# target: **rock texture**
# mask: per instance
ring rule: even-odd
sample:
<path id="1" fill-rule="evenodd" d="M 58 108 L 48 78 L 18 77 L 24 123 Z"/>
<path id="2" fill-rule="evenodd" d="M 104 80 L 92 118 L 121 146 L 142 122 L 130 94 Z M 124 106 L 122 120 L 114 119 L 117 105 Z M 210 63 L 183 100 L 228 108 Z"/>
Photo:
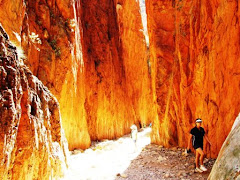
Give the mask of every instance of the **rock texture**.
<path id="1" fill-rule="evenodd" d="M 21 0 L 14 1 L 16 2 L 1 1 L 0 11 L 4 15 L 0 17 L 0 21 L 6 29 L 14 43 L 22 47 L 24 53 L 28 58 L 24 63 L 28 66 L 35 76 L 37 76 L 49 89 L 56 97 L 59 101 L 63 125 L 70 149 L 79 148 L 87 148 L 90 144 L 90 139 L 86 122 L 86 116 L 84 106 L 85 97 L 84 72 L 81 48 L 81 33 L 80 29 L 76 23 L 76 17 L 77 10 L 74 1 L 70 0 L 64 1 L 60 0 L 46 1 L 41 0 L 37 1 Z M 15 35 L 19 38 L 18 40 Z"/>
<path id="2" fill-rule="evenodd" d="M 133 1 L 117 1 L 109 0 L 101 1 L 101 5 L 97 0 L 90 1 L 82 0 L 81 5 L 82 9 L 79 15 L 83 29 L 83 57 L 85 66 L 86 88 L 86 96 L 85 107 L 87 115 L 88 128 L 92 140 L 108 138 L 112 139 L 121 136 L 125 133 L 130 131 L 131 124 L 147 124 L 153 119 L 152 101 L 149 77 L 150 75 L 148 67 L 146 54 L 147 50 L 143 35 L 141 19 L 139 11 L 139 2 Z"/>
<path id="3" fill-rule="evenodd" d="M 216 0 L 212 1 L 184 1 L 180 0 L 164 1 L 146 0 L 148 22 L 148 26 L 150 41 L 150 52 L 153 75 L 154 92 L 158 107 L 158 119 L 156 118 L 153 125 L 153 129 L 152 142 L 168 146 L 186 146 L 187 142 L 186 138 L 190 130 L 194 125 L 195 118 L 203 118 L 203 126 L 214 145 L 211 148 L 211 156 L 216 157 L 233 124 L 233 120 L 237 115 L 240 110 L 240 98 L 235 95 L 240 93 L 239 82 L 240 84 L 239 73 L 240 64 L 239 53 L 239 1 L 233 1 Z"/>
<path id="4" fill-rule="evenodd" d="M 17 0 L 14 4 L 6 1 L 1 1 L 0 10 L 3 16 L 0 16 L 0 20 L 15 43 L 21 45 L 28 59 L 24 62 L 30 69 L 49 89 L 57 98 L 59 102 L 66 136 L 68 141 L 70 150 L 77 148 L 85 149 L 90 146 L 91 140 L 111 139 L 118 137 L 129 132 L 131 124 L 135 123 L 139 126 L 150 123 L 154 117 L 155 108 L 154 108 L 151 84 L 150 80 L 151 76 L 151 69 L 147 55 L 147 51 L 142 29 L 139 2 L 134 0 L 129 1 L 121 0 L 117 1 L 111 0 L 105 0 L 100 3 L 96 0 L 91 1 L 81 0 L 74 1 L 70 0 L 64 1 L 60 0 L 46 1 L 41 0 L 35 1 L 25 0 L 27 1 Z"/>
<path id="5" fill-rule="evenodd" d="M 80 148 L 87 148 L 90 144 L 90 139 L 86 122 L 86 118 L 84 106 L 85 97 L 84 78 L 84 66 L 81 49 L 80 29 L 76 23 L 76 10 L 74 1 L 70 0 L 65 1 L 56 0 L 52 1 L 26 1 L 26 14 L 24 21 L 24 27 L 21 33 L 23 38 L 22 43 L 23 48 L 28 55 L 33 60 L 27 62 L 27 63 L 33 72 L 50 90 L 57 98 L 59 102 L 66 136 L 69 144 L 69 149 Z M 34 33 L 39 36 L 32 40 L 32 34 Z"/>
<path id="6" fill-rule="evenodd" d="M 146 43 L 144 35 L 144 29 L 142 23 L 139 5 L 139 1 L 130 0 L 132 1 L 123 0 L 125 1 L 118 1 L 116 6 L 117 10 L 117 19 L 121 45 L 122 47 L 122 51 L 120 55 L 123 59 L 124 70 L 126 79 L 126 85 L 127 93 L 129 97 L 128 101 L 130 100 L 132 104 L 135 114 L 136 120 L 142 124 L 149 124 L 156 116 L 156 107 L 153 101 L 153 96 L 151 80 L 151 66 L 149 61 L 149 57 L 148 48 L 146 47 Z"/>
<path id="7" fill-rule="evenodd" d="M 18 56 L 17 48 L 8 41 L 8 36 L 0 25 L 0 176 L 2 180 L 9 179 L 49 179 L 49 177 L 56 178 L 62 176 L 63 172 L 66 167 L 67 148 L 67 144 L 61 124 L 61 117 L 57 100 L 48 90 L 31 72 L 23 63 Z"/>
<path id="8" fill-rule="evenodd" d="M 26 7 L 22 0 L 11 1 L 7 1 L 1 0 L 0 3 L 0 22 L 8 34 L 11 38 L 11 42 L 15 42 L 13 43 L 19 46 L 20 46 L 21 42 L 20 35 L 21 37 L 21 32 L 23 24 L 23 20 Z"/>
<path id="9" fill-rule="evenodd" d="M 240 179 L 240 158 L 239 160 L 240 154 L 240 143 L 239 139 L 240 133 L 240 115 L 238 115 L 237 119 L 236 119 L 232 128 L 220 151 L 217 159 L 210 174 L 208 178 L 210 180 L 216 180 L 214 179 L 223 180 L 227 179 L 231 180 L 236 179 Z"/>
<path id="10" fill-rule="evenodd" d="M 89 147 L 91 140 L 111 139 L 121 136 L 130 131 L 129 127 L 134 123 L 139 126 L 153 122 L 152 142 L 166 146 L 186 146 L 186 138 L 190 129 L 194 126 L 194 120 L 199 117 L 203 119 L 203 126 L 214 145 L 211 148 L 211 156 L 216 157 L 222 144 L 230 131 L 233 121 L 240 109 L 240 99 L 234 95 L 240 93 L 239 82 L 240 67 L 239 54 L 239 21 L 238 2 L 221 0 L 207 1 L 174 0 L 170 1 L 158 1 L 150 0 L 146 1 L 148 18 L 148 26 L 150 41 L 150 60 L 148 56 L 148 50 L 144 39 L 138 1 L 114 0 L 105 0 L 100 3 L 96 0 L 89 1 L 85 0 L 61 0 L 43 1 L 17 0 L 13 2 L 0 1 L 0 21 L 15 44 L 22 47 L 27 58 L 24 62 L 30 69 L 53 93 L 59 101 L 63 124 L 70 149 Z"/>

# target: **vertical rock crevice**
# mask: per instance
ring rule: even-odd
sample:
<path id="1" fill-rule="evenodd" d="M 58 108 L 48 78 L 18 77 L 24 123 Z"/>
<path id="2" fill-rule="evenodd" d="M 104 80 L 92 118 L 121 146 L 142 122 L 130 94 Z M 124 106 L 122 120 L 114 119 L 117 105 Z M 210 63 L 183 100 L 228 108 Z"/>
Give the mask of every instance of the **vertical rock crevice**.
<path id="1" fill-rule="evenodd" d="M 88 147 L 91 143 L 87 127 L 84 105 L 85 97 L 84 74 L 84 67 L 81 49 L 81 27 L 78 26 L 76 22 L 76 16 L 78 9 L 76 9 L 75 2 L 70 0 L 66 1 L 57 0 L 51 1 L 22 1 L 20 0 L 16 2 L 16 6 L 4 1 L 1 7 L 12 7 L 0 10 L 11 15 L 6 19 L 11 20 L 15 18 L 12 15 L 12 11 L 19 10 L 19 14 L 22 14 L 21 19 L 18 19 L 21 23 L 16 24 L 21 31 L 16 32 L 20 35 L 20 46 L 23 48 L 25 56 L 28 57 L 24 62 L 30 69 L 49 89 L 56 97 L 59 101 L 63 125 L 70 149 L 80 148 L 84 149 Z M 11 27 L 4 17 L 0 19 L 4 26 L 8 27 L 7 31 L 12 32 L 16 26 Z M 19 9 L 19 5 L 24 8 Z"/>
<path id="2" fill-rule="evenodd" d="M 134 123 L 141 127 L 144 124 L 149 124 L 153 117 L 153 112 L 149 105 L 152 104 L 146 52 L 147 50 L 143 32 L 141 32 L 142 26 L 139 3 L 138 1 L 131 1 L 127 3 L 124 1 L 112 1 L 112 0 L 101 2 L 101 6 L 97 1 L 81 1 L 80 23 L 83 28 L 83 56 L 85 67 L 86 96 L 85 107 L 87 115 L 88 128 L 92 140 L 119 137 L 130 131 L 129 127 Z M 103 128 L 108 129 L 106 132 Z"/>
<path id="3" fill-rule="evenodd" d="M 69 145 L 70 150 L 77 148 L 85 149 L 90 146 L 91 140 L 111 139 L 122 136 L 130 131 L 130 126 L 134 123 L 140 126 L 149 124 L 155 116 L 153 110 L 151 82 L 149 82 L 149 73 L 146 51 L 146 43 L 143 36 L 140 9 L 138 1 L 116 1 L 110 0 L 102 1 L 100 5 L 98 1 L 86 1 L 82 0 L 74 1 L 69 0 L 64 2 L 60 0 L 48 1 L 23 1 L 19 0 L 14 4 L 4 1 L 0 9 L 5 11 L 10 14 L 7 20 L 0 17 L 0 21 L 6 26 L 11 38 L 15 38 L 17 44 L 21 45 L 27 58 L 24 62 L 30 69 L 49 89 L 56 97 L 59 101 L 63 125 Z M 12 12 L 16 10 L 19 11 L 20 17 L 19 22 L 12 27 L 8 22 L 16 22 Z M 20 42 L 11 31 L 17 29 L 16 33 L 19 34 Z M 35 109 L 32 109 L 32 113 L 35 114 Z M 7 9 L 1 9 L 3 7 Z"/>
<path id="4" fill-rule="evenodd" d="M 171 2 L 159 1 L 157 2 L 149 0 L 147 3 L 147 9 L 148 25 L 150 41 L 150 52 L 151 60 L 154 65 L 153 70 L 153 84 L 156 84 L 155 93 L 159 109 L 158 114 L 159 120 L 154 120 L 153 133 L 152 138 L 153 142 L 167 146 L 177 145 L 186 147 L 189 131 L 194 125 L 194 120 L 199 117 L 203 119 L 203 126 L 207 132 L 212 142 L 215 142 L 211 148 L 211 156 L 216 157 L 221 147 L 231 128 L 233 121 L 240 109 L 239 103 L 240 99 L 233 95 L 239 92 L 239 79 L 234 75 L 239 69 L 238 43 L 239 39 L 238 34 L 239 30 L 238 25 L 237 2 L 233 1 L 229 2 L 219 0 L 211 2 L 201 1 L 177 1 Z M 230 10 L 232 13 L 225 13 Z M 209 154 L 209 146 L 207 150 Z"/>

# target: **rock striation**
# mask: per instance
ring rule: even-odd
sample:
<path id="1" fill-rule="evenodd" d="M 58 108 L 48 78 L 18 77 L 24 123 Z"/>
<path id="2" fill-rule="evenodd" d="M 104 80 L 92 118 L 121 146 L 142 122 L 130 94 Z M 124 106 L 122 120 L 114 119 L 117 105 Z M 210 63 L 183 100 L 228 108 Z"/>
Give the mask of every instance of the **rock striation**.
<path id="1" fill-rule="evenodd" d="M 24 62 L 29 68 L 57 98 L 60 105 L 60 109 L 62 117 L 62 123 L 69 145 L 69 149 L 81 148 L 84 149 L 88 147 L 91 143 L 86 121 L 86 115 L 84 106 L 85 98 L 84 72 L 81 45 L 81 33 L 80 29 L 76 23 L 76 17 L 77 10 L 75 7 L 75 2 L 71 0 L 64 1 L 60 0 L 46 1 L 28 1 L 17 0 L 14 2 L 2 1 L 0 8 L 1 13 L 0 20 L 11 38 L 15 44 L 21 46 L 27 59 Z"/>
<path id="2" fill-rule="evenodd" d="M 83 28 L 83 55 L 85 71 L 86 98 L 85 105 L 89 132 L 92 140 L 119 137 L 130 131 L 130 126 L 134 123 L 140 126 L 144 124 L 148 124 L 153 118 L 153 111 L 150 78 L 150 72 L 147 61 L 147 51 L 146 44 L 142 29 L 143 28 L 139 11 L 139 1 L 113 1 L 111 0 L 101 1 L 101 4 L 96 0 L 91 1 L 81 0 L 81 10 L 78 15 L 80 20 L 79 25 L 81 24 Z"/>
<path id="3" fill-rule="evenodd" d="M 151 69 L 148 57 L 148 51 L 143 33 L 140 11 L 139 2 L 134 0 L 130 1 L 121 0 L 117 1 L 109 0 L 101 1 L 101 4 L 96 0 L 91 1 L 81 0 L 74 1 L 70 0 L 62 1 L 63 0 L 43 1 L 17 0 L 14 2 L 1 1 L 0 11 L 0 21 L 3 25 L 14 43 L 22 47 L 27 58 L 24 62 L 30 69 L 56 97 L 59 101 L 63 127 L 67 138 L 70 150 L 78 148 L 84 149 L 90 146 L 92 140 L 111 139 L 119 137 L 130 132 L 130 126 L 134 123 L 140 126 L 150 123 L 156 116 L 156 109 L 152 99 Z"/>
<path id="4" fill-rule="evenodd" d="M 8 36 L 0 24 L 0 176 L 2 180 L 9 179 L 49 179 L 49 177 L 56 178 L 63 176 L 64 171 L 67 165 L 67 156 L 68 150 L 67 143 L 61 123 L 61 117 L 59 109 L 59 105 L 56 99 L 42 83 L 32 73 L 23 63 L 23 62 L 19 57 L 17 48 L 12 44 L 10 42 Z"/>
<path id="5" fill-rule="evenodd" d="M 240 81 L 239 76 L 240 61 L 239 50 L 239 3 L 235 1 L 213 0 L 215 1 L 183 1 L 179 0 L 165 1 L 160 1 L 148 0 L 146 3 L 150 44 L 150 52 L 153 76 L 154 95 L 158 106 L 158 118 L 154 118 L 152 142 L 166 146 L 177 146 L 186 147 L 188 133 L 193 126 L 196 118 L 202 118 L 204 127 L 213 144 L 211 148 L 211 156 L 216 157 L 225 139 L 230 131 L 235 118 L 240 110 L 240 99 L 237 95 L 240 91 L 239 85 Z M 207 150 L 210 156 L 210 148 L 206 147 Z"/>

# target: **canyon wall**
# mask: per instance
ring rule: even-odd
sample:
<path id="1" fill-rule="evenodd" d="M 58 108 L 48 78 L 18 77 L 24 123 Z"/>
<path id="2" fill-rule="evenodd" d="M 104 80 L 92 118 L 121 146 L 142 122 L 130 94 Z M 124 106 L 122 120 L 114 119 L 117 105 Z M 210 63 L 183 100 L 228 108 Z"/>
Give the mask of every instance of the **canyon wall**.
<path id="1" fill-rule="evenodd" d="M 58 100 L 60 105 L 60 109 L 63 121 L 63 125 L 69 145 L 69 149 L 80 148 L 87 148 L 90 144 L 90 137 L 89 137 L 84 106 L 85 97 L 84 76 L 84 64 L 82 59 L 80 30 L 76 23 L 76 14 L 75 3 L 70 0 L 66 1 L 56 0 L 52 1 L 26 1 L 26 13 L 21 34 L 22 40 L 22 45 L 24 52 L 28 54 L 29 59 L 33 60 L 26 63 L 37 77 L 43 82 L 56 97 Z M 31 37 L 33 33 L 35 33 L 35 37 Z"/>
<path id="2" fill-rule="evenodd" d="M 158 107 L 158 114 L 159 120 L 155 119 L 153 126 L 152 142 L 168 146 L 181 146 L 186 147 L 187 143 L 187 137 L 191 128 L 193 127 L 196 118 L 201 118 L 203 121 L 203 126 L 212 143 L 211 152 L 211 157 L 216 157 L 221 147 L 231 128 L 235 118 L 240 110 L 240 99 L 237 95 L 240 91 L 240 85 L 239 71 L 240 65 L 239 46 L 239 20 L 238 1 L 226 1 L 222 0 L 206 1 L 175 0 L 169 1 L 160 1 L 148 0 L 146 3 L 148 22 L 148 28 L 150 40 L 150 53 L 153 70 L 153 76 L 154 92 Z M 210 148 L 206 147 L 208 154 Z"/>
<path id="3" fill-rule="evenodd" d="M 232 179 L 239 179 L 240 177 L 240 143 L 239 139 L 240 135 L 240 115 L 238 115 L 228 136 L 224 142 L 220 151 L 217 159 L 214 165 L 208 178 L 209 180 L 213 180 L 217 179 L 219 180 Z"/>
<path id="4" fill-rule="evenodd" d="M 49 1 L 25 1 L 19 0 L 15 2 L 2 1 L 1 4 L 0 11 L 2 14 L 0 17 L 0 21 L 16 45 L 21 46 L 24 54 L 27 58 L 24 62 L 37 77 L 43 82 L 56 97 L 59 101 L 63 125 L 70 149 L 79 148 L 88 148 L 91 142 L 88 131 L 84 106 L 85 96 L 84 73 L 84 66 L 81 49 L 81 32 L 76 23 L 76 11 L 75 4 L 72 0 L 63 1 L 59 0 Z"/>
<path id="5" fill-rule="evenodd" d="M 126 1 L 118 1 L 116 7 L 117 8 L 118 26 L 120 34 L 120 39 L 122 47 L 122 53 L 126 80 L 126 84 L 127 92 L 130 97 L 133 106 L 137 121 L 141 122 L 142 126 L 143 124 L 148 125 L 156 116 L 156 107 L 153 101 L 153 94 L 151 80 L 151 66 L 149 63 L 149 53 L 147 48 L 144 34 L 145 34 L 143 27 L 140 11 L 139 5 L 139 1 Z"/>
<path id="6" fill-rule="evenodd" d="M 65 1 L 59 0 L 48 1 L 40 0 L 36 1 L 22 0 L 18 0 L 14 2 L 0 1 L 0 21 L 16 45 L 22 47 L 23 53 L 27 58 L 24 62 L 30 69 L 49 89 L 56 97 L 59 101 L 63 127 L 69 144 L 69 149 L 81 148 L 84 149 L 90 146 L 91 140 L 111 139 L 119 137 L 130 132 L 130 126 L 134 123 L 141 127 L 144 124 L 149 124 L 152 120 L 156 111 L 154 108 L 151 84 L 151 69 L 148 58 L 146 45 L 143 34 L 140 12 L 139 2 L 134 0 L 126 1 L 105 0 L 100 3 L 96 0 L 91 1 L 79 0 L 75 1 L 69 0 Z"/>
<path id="7" fill-rule="evenodd" d="M 240 99 L 234 95 L 239 93 L 239 45 L 238 2 L 218 0 L 210 1 L 192 1 L 188 0 L 156 1 L 146 0 L 150 49 L 147 49 L 143 31 L 138 1 L 112 0 L 96 1 L 78 0 L 28 1 L 18 0 L 14 2 L 0 1 L 0 21 L 15 44 L 22 47 L 25 58 L 24 62 L 30 69 L 56 97 L 59 101 L 63 125 L 69 145 L 70 150 L 89 147 L 91 140 L 111 139 L 119 137 L 129 132 L 129 127 L 134 123 L 140 126 L 153 122 L 152 142 L 166 146 L 186 146 L 188 133 L 193 126 L 196 118 L 202 118 L 204 127 L 213 145 L 211 149 L 211 156 L 216 157 L 222 144 L 230 131 L 233 121 L 240 109 Z M 210 147 L 206 147 L 209 154 Z"/>
<path id="8" fill-rule="evenodd" d="M 125 133 L 130 131 L 129 127 L 134 123 L 138 125 L 141 124 L 148 124 L 153 117 L 151 89 L 149 68 L 147 62 L 147 51 L 142 28 L 139 3 L 138 1 L 119 1 L 107 0 L 101 1 L 101 4 L 96 0 L 91 1 L 81 0 L 81 10 L 78 16 L 80 20 L 79 24 L 83 26 L 83 56 L 85 68 L 86 101 L 85 105 L 88 121 L 88 128 L 92 140 L 108 138 L 115 138 L 121 136 Z"/>
<path id="9" fill-rule="evenodd" d="M 67 143 L 61 124 L 61 117 L 57 100 L 48 90 L 31 72 L 23 63 L 18 54 L 16 47 L 11 44 L 7 35 L 0 24 L 0 176 L 2 180 L 9 179 L 49 179 L 49 177 L 56 178 L 63 176 L 64 170 L 66 169 L 67 155 L 68 150 Z"/>

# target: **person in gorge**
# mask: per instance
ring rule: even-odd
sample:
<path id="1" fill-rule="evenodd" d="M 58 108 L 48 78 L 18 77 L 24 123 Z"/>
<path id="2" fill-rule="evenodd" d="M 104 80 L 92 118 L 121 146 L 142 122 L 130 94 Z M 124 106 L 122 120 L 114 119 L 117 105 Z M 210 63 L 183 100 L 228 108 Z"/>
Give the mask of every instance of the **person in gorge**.
<path id="1" fill-rule="evenodd" d="M 130 127 L 131 131 L 131 137 L 134 143 L 135 149 L 135 153 L 137 150 L 137 132 L 138 134 L 137 126 L 134 124 Z"/>
<path id="2" fill-rule="evenodd" d="M 208 137 L 205 133 L 205 132 L 204 128 L 201 127 L 202 121 L 199 117 L 195 122 L 195 127 L 191 129 L 188 144 L 187 151 L 190 152 L 190 147 L 191 143 L 194 149 L 195 149 L 196 153 L 195 161 L 196 167 L 195 171 L 198 172 L 203 173 L 201 172 L 207 171 L 207 169 L 204 165 L 203 163 L 204 155 L 205 155 L 203 151 L 203 139 L 206 139 L 210 145 L 211 147 L 211 144 Z M 199 158 L 200 160 L 200 167 L 199 164 Z"/>

